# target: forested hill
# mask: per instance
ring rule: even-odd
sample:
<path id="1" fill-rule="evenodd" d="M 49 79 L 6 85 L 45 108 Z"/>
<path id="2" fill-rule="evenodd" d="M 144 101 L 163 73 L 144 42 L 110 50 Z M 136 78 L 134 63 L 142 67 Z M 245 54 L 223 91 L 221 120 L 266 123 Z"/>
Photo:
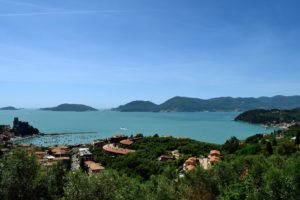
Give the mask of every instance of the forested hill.
<path id="1" fill-rule="evenodd" d="M 73 111 L 77 112 L 92 111 L 97 111 L 97 109 L 93 108 L 92 107 L 80 104 L 62 104 L 60 105 L 55 107 L 49 108 L 41 108 L 41 110 L 56 111 Z"/>
<path id="2" fill-rule="evenodd" d="M 247 111 L 241 114 L 234 119 L 237 121 L 242 121 L 252 123 L 269 124 L 290 123 L 294 121 L 295 122 L 300 122 L 300 108 L 296 108 L 298 109 L 287 110 L 271 109 L 272 110 L 259 109 Z"/>
<path id="3" fill-rule="evenodd" d="M 153 103 L 149 101 L 134 101 L 124 105 L 118 107 L 113 109 L 114 110 L 124 112 L 186 112 L 209 111 L 245 111 L 253 109 L 291 109 L 295 108 L 300 107 L 300 96 L 276 96 L 272 97 L 248 98 L 240 98 L 224 97 L 209 99 L 205 100 L 205 99 L 194 98 L 184 97 L 174 97 L 170 99 L 159 105 Z"/>
<path id="4" fill-rule="evenodd" d="M 122 106 L 117 107 L 119 108 L 117 108 L 111 110 L 126 112 L 153 112 L 158 111 L 158 105 L 155 104 L 149 101 L 134 101 Z"/>
<path id="5" fill-rule="evenodd" d="M 18 109 L 12 106 L 7 106 L 9 107 L 4 107 L 0 108 L 0 110 L 18 110 Z"/>

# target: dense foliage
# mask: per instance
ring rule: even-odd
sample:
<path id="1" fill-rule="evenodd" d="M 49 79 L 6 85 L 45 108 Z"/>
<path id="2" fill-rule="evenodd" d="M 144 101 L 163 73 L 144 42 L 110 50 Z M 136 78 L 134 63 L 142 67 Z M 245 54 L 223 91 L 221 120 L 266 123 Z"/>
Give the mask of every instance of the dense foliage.
<path id="1" fill-rule="evenodd" d="M 237 121 L 243 121 L 251 123 L 271 124 L 286 123 L 290 123 L 294 121 L 296 122 L 300 122 L 300 108 L 296 108 L 298 109 L 287 110 L 283 110 L 273 109 L 271 110 L 259 109 L 247 111 L 241 114 L 234 119 Z"/>
<path id="2" fill-rule="evenodd" d="M 135 142 L 131 147 L 136 150 L 136 153 L 126 155 L 112 156 L 101 151 L 101 149 L 96 149 L 92 151 L 95 156 L 95 160 L 106 165 L 111 168 L 117 170 L 126 174 L 129 176 L 138 178 L 142 180 L 147 180 L 153 175 L 164 175 L 170 178 L 176 177 L 176 174 L 178 174 L 178 170 L 182 165 L 185 160 L 188 156 L 196 155 L 200 155 L 207 156 L 211 149 L 219 149 L 222 147 L 220 145 L 205 143 L 189 139 L 179 139 L 171 137 L 159 137 L 147 137 Z M 171 155 L 172 150 L 179 150 L 181 153 L 181 158 L 177 160 L 165 162 L 161 162 L 158 160 L 159 156 L 164 155 Z"/>
<path id="3" fill-rule="evenodd" d="M 244 199 L 259 200 L 263 199 L 268 200 L 295 200 L 300 198 L 300 159 L 299 144 L 290 138 L 299 136 L 300 126 L 295 126 L 286 131 L 277 131 L 269 135 L 258 134 L 241 141 L 234 137 L 230 138 L 222 145 L 209 144 L 187 139 L 180 139 L 169 137 L 147 137 L 134 143 L 132 146 L 137 152 L 124 156 L 115 156 L 103 153 L 100 148 L 92 150 L 96 159 L 106 165 L 106 170 L 97 174 L 91 174 L 78 170 L 70 170 L 69 166 L 59 163 L 49 167 L 39 167 L 34 156 L 21 149 L 13 149 L 0 157 L 0 199 L 6 200 L 25 199 L 34 199 L 90 200 L 175 200 L 179 199 L 186 200 L 209 200 L 213 199 L 230 200 L 240 200 Z M 216 164 L 208 171 L 198 166 L 195 170 L 185 173 L 183 178 L 178 176 L 184 162 L 186 158 L 192 155 L 207 155 L 210 149 L 220 149 L 222 153 L 222 161 Z M 161 162 L 157 158 L 162 154 L 167 154 L 176 149 L 182 154 L 178 160 Z M 286 136 L 279 138 L 280 134 Z"/>
<path id="4" fill-rule="evenodd" d="M 292 109 L 300 106 L 300 96 L 275 96 L 273 97 L 247 98 L 241 98 L 223 97 L 210 99 L 206 100 L 197 98 L 179 97 L 174 97 L 159 105 L 153 103 L 148 101 L 134 101 L 124 105 L 120 106 L 118 108 L 112 109 L 117 111 L 128 112 L 141 111 L 148 112 L 167 111 L 186 112 L 209 111 L 242 111 L 254 109 L 258 108 L 271 109 L 277 108 L 278 109 Z"/>

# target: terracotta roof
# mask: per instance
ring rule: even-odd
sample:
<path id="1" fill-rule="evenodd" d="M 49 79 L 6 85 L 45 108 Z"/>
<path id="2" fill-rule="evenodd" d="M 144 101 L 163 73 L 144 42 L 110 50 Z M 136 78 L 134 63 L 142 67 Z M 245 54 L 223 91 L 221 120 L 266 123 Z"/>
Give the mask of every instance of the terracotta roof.
<path id="1" fill-rule="evenodd" d="M 66 160 L 70 160 L 70 158 L 68 157 L 60 157 L 52 159 L 55 161 Z"/>
<path id="2" fill-rule="evenodd" d="M 64 155 L 70 153 L 68 151 L 64 150 L 57 150 L 59 151 L 54 151 L 53 154 L 56 155 Z"/>
<path id="3" fill-rule="evenodd" d="M 184 162 L 188 165 L 196 165 L 197 159 L 198 158 L 193 157 L 191 157 L 189 158 Z"/>
<path id="4" fill-rule="evenodd" d="M 35 152 L 36 155 L 47 155 L 47 152 L 41 152 L 37 151 L 39 152 Z"/>
<path id="5" fill-rule="evenodd" d="M 187 171 L 190 171 L 196 168 L 194 165 L 188 165 L 185 167 Z"/>
<path id="6" fill-rule="evenodd" d="M 209 158 L 210 163 L 211 162 L 215 162 L 220 161 L 220 158 L 216 156 L 213 156 Z"/>
<path id="7" fill-rule="evenodd" d="M 32 145 L 28 144 L 19 144 L 16 146 L 21 147 L 30 147 Z"/>
<path id="8" fill-rule="evenodd" d="M 120 143 L 124 145 L 130 145 L 134 143 L 132 140 L 128 139 L 123 139 L 125 140 L 121 140 Z"/>
<path id="9" fill-rule="evenodd" d="M 113 146 L 113 144 L 108 144 L 103 146 L 103 150 L 107 151 L 108 152 L 119 154 L 123 154 L 123 155 L 135 152 L 135 150 L 126 149 Z"/>
<path id="10" fill-rule="evenodd" d="M 210 155 L 220 155 L 220 151 L 218 150 L 211 150 L 210 153 Z"/>
<path id="11" fill-rule="evenodd" d="M 52 146 L 48 148 L 52 150 L 55 149 L 62 149 L 66 150 L 70 148 L 68 146 L 64 146 L 63 145 L 59 146 Z"/>
<path id="12" fill-rule="evenodd" d="M 97 163 L 93 162 L 95 161 L 86 161 L 84 162 L 87 167 L 92 171 L 98 171 L 106 169 L 105 168 L 105 166 L 104 168 L 101 164 Z"/>

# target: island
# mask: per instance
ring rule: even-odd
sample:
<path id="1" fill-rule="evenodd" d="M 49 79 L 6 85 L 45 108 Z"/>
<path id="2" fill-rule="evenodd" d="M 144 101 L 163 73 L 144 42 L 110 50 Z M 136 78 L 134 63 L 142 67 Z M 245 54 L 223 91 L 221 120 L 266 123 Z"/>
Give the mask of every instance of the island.
<path id="1" fill-rule="evenodd" d="M 150 101 L 134 101 L 118 107 L 112 109 L 113 111 L 128 112 L 200 112 L 204 111 L 217 112 L 226 112 L 237 111 L 241 112 L 253 109 L 292 109 L 300 106 L 300 96 L 283 96 L 279 95 L 272 97 L 266 97 L 252 98 L 254 97 L 244 98 L 223 97 L 208 99 L 203 99 L 197 98 L 183 97 L 177 96 L 170 99 L 161 104 L 156 104 Z"/>
<path id="2" fill-rule="evenodd" d="M 92 107 L 81 104 L 69 104 L 65 103 L 67 104 L 62 104 L 55 107 L 46 108 L 42 108 L 39 110 L 50 111 L 70 111 L 77 112 L 94 111 L 98 111 L 98 110 Z"/>
<path id="3" fill-rule="evenodd" d="M 0 108 L 0 110 L 5 110 L 9 111 L 12 110 L 10 111 L 16 110 L 20 110 L 12 106 L 6 106 L 8 107 L 4 107 Z"/>
<path id="4" fill-rule="evenodd" d="M 111 109 L 114 111 L 131 112 L 153 112 L 158 111 L 158 105 L 154 104 L 153 102 L 147 101 L 134 101 L 122 106 L 120 106 L 117 108 Z"/>

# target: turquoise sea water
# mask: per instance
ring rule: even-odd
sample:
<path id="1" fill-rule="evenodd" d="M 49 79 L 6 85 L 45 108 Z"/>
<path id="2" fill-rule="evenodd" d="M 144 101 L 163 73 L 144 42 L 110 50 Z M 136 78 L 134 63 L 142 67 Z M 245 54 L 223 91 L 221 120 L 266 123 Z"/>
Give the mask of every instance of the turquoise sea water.
<path id="1" fill-rule="evenodd" d="M 253 125 L 245 123 L 232 121 L 239 113 L 235 112 L 206 112 L 184 113 L 155 113 L 133 112 L 127 113 L 107 111 L 87 112 L 61 112 L 30 110 L 26 109 L 16 111 L 0 111 L 0 124 L 12 124 L 14 117 L 18 117 L 22 121 L 27 121 L 32 125 L 44 133 L 63 133 L 63 134 L 51 136 L 52 135 L 31 138 L 22 141 L 22 143 L 29 143 L 46 146 L 57 144 L 68 144 L 89 143 L 95 139 L 106 138 L 114 134 L 125 134 L 129 135 L 137 133 L 142 133 L 145 135 L 150 135 L 157 134 L 166 136 L 171 135 L 175 137 L 185 137 L 207 142 L 222 143 L 232 136 L 237 136 L 240 140 L 256 133 L 269 133 L 275 129 L 266 129 L 258 125 Z"/>

